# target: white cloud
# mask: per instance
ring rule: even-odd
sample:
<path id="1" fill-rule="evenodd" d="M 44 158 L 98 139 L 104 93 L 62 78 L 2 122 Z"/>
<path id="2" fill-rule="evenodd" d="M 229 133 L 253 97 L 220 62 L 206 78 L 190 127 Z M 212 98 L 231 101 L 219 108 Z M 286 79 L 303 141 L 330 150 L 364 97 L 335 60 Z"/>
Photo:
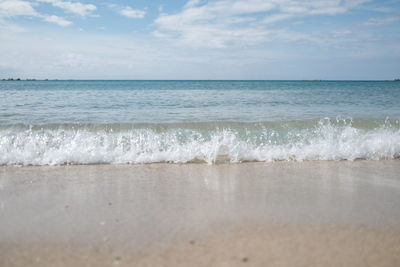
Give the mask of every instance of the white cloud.
<path id="1" fill-rule="evenodd" d="M 12 24 L 0 18 L 0 33 L 6 32 L 9 33 L 13 32 L 11 33 L 23 32 L 25 29 L 17 25 L 13 24 Z"/>
<path id="2" fill-rule="evenodd" d="M 97 8 L 95 5 L 91 4 L 86 4 L 79 2 L 75 2 L 56 0 L 37 0 L 38 2 L 49 3 L 56 7 L 60 8 L 66 11 L 67 12 L 72 13 L 78 15 L 82 17 L 85 17 L 92 14 L 92 12 L 96 10 Z"/>
<path id="3" fill-rule="evenodd" d="M 400 18 L 398 17 L 386 17 L 384 18 L 371 18 L 367 20 L 364 24 L 364 25 L 369 26 L 378 26 L 390 24 L 400 20 Z"/>
<path id="4" fill-rule="evenodd" d="M 280 21 L 289 19 L 294 17 L 295 16 L 291 14 L 279 13 L 277 14 L 275 14 L 265 17 L 262 22 L 266 24 L 268 24 L 278 22 Z"/>
<path id="5" fill-rule="evenodd" d="M 331 16 L 352 11 L 360 2 L 333 1 L 253 0 L 242 1 L 234 0 L 225 0 L 193 1 L 187 2 L 186 7 L 174 14 L 163 14 L 157 19 L 151 36 L 128 34 L 120 34 L 112 31 L 112 25 L 107 25 L 107 30 L 95 36 L 89 29 L 83 34 L 76 34 L 76 31 L 52 31 L 42 30 L 28 31 L 30 27 L 21 34 L 17 32 L 23 29 L 9 25 L 20 21 L 12 16 L 23 16 L 65 27 L 71 25 L 72 16 L 62 18 L 49 13 L 38 14 L 39 7 L 53 7 L 46 4 L 40 4 L 35 0 L 0 0 L 0 48 L 8 53 L 0 54 L 0 74 L 18 76 L 13 74 L 13 69 L 37 78 L 46 78 L 155 79 L 275 79 L 296 78 L 301 79 L 307 76 L 323 78 L 327 75 L 332 78 L 360 77 L 365 78 L 373 77 L 362 68 L 353 68 L 359 70 L 357 76 L 351 76 L 353 66 L 347 62 L 356 62 L 365 67 L 365 59 L 393 58 L 399 62 L 400 50 L 395 30 L 389 32 L 375 31 L 357 24 L 359 17 L 354 20 L 344 20 L 332 25 L 321 24 L 308 27 L 309 16 Z M 331 71 L 323 67 L 340 61 L 344 64 Z M 106 5 L 118 14 L 125 6 Z M 379 74 L 392 76 L 398 68 L 387 67 L 388 74 Z M 2 4 L 26 3 L 18 8 Z M 378 66 L 388 66 L 383 59 Z M 87 3 L 91 0 L 75 0 Z M 334 76 L 339 73 L 345 73 L 344 76 Z M 376 72 L 385 73 L 377 67 Z M 306 25 L 294 26 L 302 22 Z M 76 22 L 77 29 L 82 26 Z M 7 34 L 1 34 L 7 30 Z"/>
<path id="6" fill-rule="evenodd" d="M 16 0 L 0 0 L 0 16 L 3 17 L 25 16 L 37 16 L 38 14 L 32 6 L 31 2 Z"/>
<path id="7" fill-rule="evenodd" d="M 271 38 L 282 38 L 286 40 L 302 40 L 319 41 L 304 34 L 289 33 L 286 30 L 274 29 L 270 25 L 278 22 L 295 18 L 319 15 L 334 15 L 346 13 L 352 8 L 356 7 L 369 0 L 311 0 L 307 1 L 287 0 L 219 0 L 206 2 L 197 0 L 189 0 L 184 7 L 181 12 L 174 14 L 162 14 L 156 19 L 155 24 L 159 27 L 155 36 L 159 36 L 169 34 L 171 38 L 175 39 L 181 42 L 196 47 L 210 47 L 221 48 L 226 47 L 233 43 L 255 44 L 271 40 Z M 290 37 L 291 34 L 296 38 Z"/>
<path id="8" fill-rule="evenodd" d="M 130 18 L 143 18 L 145 16 L 146 12 L 142 10 L 132 9 L 132 8 L 128 6 L 120 10 L 119 11 L 118 13 L 123 16 Z"/>
<path id="9" fill-rule="evenodd" d="M 54 23 L 62 27 L 66 27 L 72 25 L 72 22 L 64 19 L 64 18 L 54 15 L 50 15 L 48 16 L 43 16 L 44 21 Z"/>
<path id="10" fill-rule="evenodd" d="M 72 52 L 67 52 L 69 53 L 65 53 L 57 57 L 55 65 L 60 66 L 79 67 L 91 65 L 88 59 L 86 58 L 81 54 Z"/>
<path id="11" fill-rule="evenodd" d="M 0 18 L 9 18 L 19 16 L 29 16 L 43 19 L 43 21 L 54 23 L 58 25 L 63 27 L 68 26 L 72 24 L 72 22 L 68 21 L 61 17 L 53 15 L 43 15 L 39 13 L 33 8 L 32 3 L 26 1 L 16 0 L 0 0 Z M 3 20 L 2 19 L 0 27 L 2 30 L 6 30 L 14 32 L 23 31 L 23 29 L 17 25 L 11 24 Z"/>
<path id="12" fill-rule="evenodd" d="M 252 47 L 246 46 L 228 46 L 224 49 L 193 49 L 189 47 L 174 46 L 174 42 L 129 34 L 93 34 L 89 32 L 77 35 L 68 30 L 49 33 L 45 31 L 27 32 L 20 34 L 0 34 L 0 49 L 8 52 L 0 54 L 0 64 L 7 68 L 0 71 L 3 76 L 26 76 L 40 78 L 79 79 L 303 79 L 307 77 L 317 77 L 323 79 L 335 79 L 355 78 L 364 79 L 394 77 L 398 63 L 385 64 L 385 58 L 391 58 L 391 62 L 398 60 L 400 50 L 396 39 L 380 41 L 372 41 L 360 38 L 358 28 L 351 34 L 346 27 L 323 31 L 322 36 L 331 36 L 333 30 L 342 35 L 328 40 L 334 43 L 327 50 L 310 44 L 289 46 L 271 43 L 261 46 Z M 265 30 L 266 36 L 259 36 L 267 40 L 275 39 L 301 42 L 316 41 L 301 32 L 269 31 Z M 371 71 L 355 67 L 367 65 L 365 58 L 373 59 Z M 259 33 L 259 29 L 255 29 L 249 36 Z M 329 68 L 330 64 L 337 64 L 335 68 Z M 340 41 L 347 37 L 346 42 Z M 337 44 L 339 48 L 333 48 Z"/>
<path id="13" fill-rule="evenodd" d="M 352 31 L 347 29 L 341 29 L 343 30 L 338 30 L 332 31 L 332 35 L 336 37 L 351 35 L 352 33 Z"/>

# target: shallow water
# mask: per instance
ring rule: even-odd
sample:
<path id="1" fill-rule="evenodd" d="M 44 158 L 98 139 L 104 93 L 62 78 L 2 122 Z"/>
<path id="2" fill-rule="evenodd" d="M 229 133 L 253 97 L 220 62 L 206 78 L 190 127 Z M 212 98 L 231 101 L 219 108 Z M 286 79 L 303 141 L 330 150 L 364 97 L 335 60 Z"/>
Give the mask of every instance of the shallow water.
<path id="1" fill-rule="evenodd" d="M 1 81 L 0 89 L 0 164 L 45 165 L 49 164 L 140 163 L 165 162 L 181 163 L 199 161 L 214 163 L 222 160 L 231 162 L 293 160 L 323 160 L 388 159 L 400 157 L 400 82 L 352 81 L 148 81 Z"/>

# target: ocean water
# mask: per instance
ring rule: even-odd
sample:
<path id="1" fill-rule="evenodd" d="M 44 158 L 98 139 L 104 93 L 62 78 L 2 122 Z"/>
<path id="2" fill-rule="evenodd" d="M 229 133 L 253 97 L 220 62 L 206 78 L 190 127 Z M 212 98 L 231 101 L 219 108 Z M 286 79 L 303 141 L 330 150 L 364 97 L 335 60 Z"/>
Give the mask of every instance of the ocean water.
<path id="1" fill-rule="evenodd" d="M 204 162 L 211 164 L 221 162 L 237 163 L 251 161 L 353 160 L 359 159 L 376 160 L 400 158 L 400 82 L 382 81 L 0 81 L 0 165 L 37 165 L 123 163 L 144 163 L 167 162 L 173 163 Z"/>

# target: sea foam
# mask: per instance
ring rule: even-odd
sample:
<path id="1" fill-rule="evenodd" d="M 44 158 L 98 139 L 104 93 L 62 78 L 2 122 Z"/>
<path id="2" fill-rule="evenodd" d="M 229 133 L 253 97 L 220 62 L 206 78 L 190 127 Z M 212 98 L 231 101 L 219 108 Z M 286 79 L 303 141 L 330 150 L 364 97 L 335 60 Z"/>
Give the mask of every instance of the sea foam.
<path id="1" fill-rule="evenodd" d="M 173 163 L 204 162 L 211 164 L 223 161 L 234 163 L 249 161 L 271 162 L 276 161 L 335 160 L 349 160 L 364 159 L 371 160 L 392 159 L 400 157 L 400 129 L 397 125 L 393 126 L 389 123 L 385 123 L 377 127 L 356 127 L 351 123 L 333 123 L 328 120 L 322 120 L 314 125 L 306 127 L 282 127 L 268 128 L 267 126 L 253 127 L 242 126 L 238 127 L 228 127 L 215 125 L 208 127 L 170 127 L 160 128 L 147 126 L 133 127 L 118 127 L 107 125 L 92 127 L 82 125 L 74 127 L 62 125 L 56 126 L 31 127 L 25 126 L 9 126 L 0 128 L 0 165 L 38 165 L 140 163 L 147 163 L 166 162 Z"/>

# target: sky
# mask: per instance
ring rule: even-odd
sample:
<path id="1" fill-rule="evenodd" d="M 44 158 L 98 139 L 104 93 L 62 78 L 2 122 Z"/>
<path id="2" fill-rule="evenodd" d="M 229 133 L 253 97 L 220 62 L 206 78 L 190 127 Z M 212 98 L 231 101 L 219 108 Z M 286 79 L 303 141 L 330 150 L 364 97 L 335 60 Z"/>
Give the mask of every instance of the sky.
<path id="1" fill-rule="evenodd" d="M 336 80 L 390 80 L 400 77 L 400 0 L 202 0 L 114 0 L 0 0 L 0 78 L 12 77 L 46 79 L 209 79 L 294 80 L 313 79 Z"/>

